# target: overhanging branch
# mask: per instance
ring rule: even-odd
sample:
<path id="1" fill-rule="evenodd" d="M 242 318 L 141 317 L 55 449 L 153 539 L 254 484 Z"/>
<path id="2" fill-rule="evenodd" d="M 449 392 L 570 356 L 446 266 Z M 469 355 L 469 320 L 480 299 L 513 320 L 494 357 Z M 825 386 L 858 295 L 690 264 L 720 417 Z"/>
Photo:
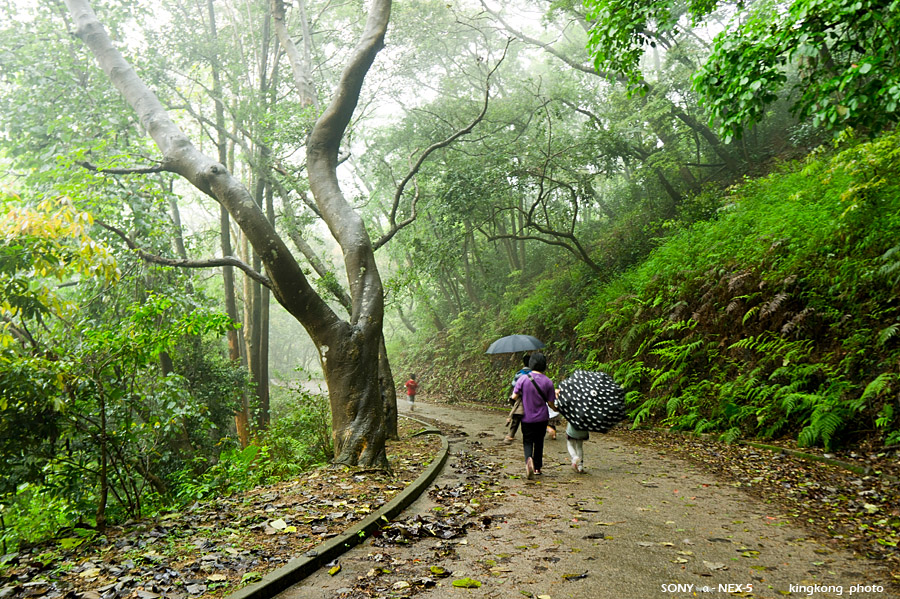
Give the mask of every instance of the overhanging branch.
<path id="1" fill-rule="evenodd" d="M 389 241 L 396 233 L 416 220 L 417 216 L 416 208 L 419 197 L 418 185 L 411 204 L 411 209 L 409 217 L 398 223 L 396 219 L 399 205 L 406 187 L 414 178 L 427 158 L 435 151 L 448 146 L 458 139 L 472 131 L 485 117 L 489 105 L 490 93 L 490 79 L 505 59 L 511 40 L 508 41 L 502 55 L 487 75 L 484 96 L 481 109 L 478 115 L 467 125 L 441 141 L 436 142 L 424 150 L 398 185 L 395 192 L 389 220 L 391 225 L 389 231 L 373 244 L 375 251 Z"/>
<path id="2" fill-rule="evenodd" d="M 271 289 L 271 282 L 268 277 L 258 272 L 242 261 L 233 257 L 214 258 L 203 260 L 173 259 L 149 253 L 141 248 L 123 231 L 116 227 L 100 221 L 95 221 L 98 225 L 120 237 L 131 250 L 135 251 L 142 260 L 159 265 L 186 268 L 210 268 L 226 266 L 230 266 L 240 269 L 252 279 L 264 286 Z"/>
<path id="3" fill-rule="evenodd" d="M 150 174 L 164 172 L 176 172 L 167 166 L 163 161 L 154 166 L 121 168 L 103 168 L 86 161 L 77 162 L 77 164 L 88 170 L 99 173 L 117 175 L 144 174 Z"/>

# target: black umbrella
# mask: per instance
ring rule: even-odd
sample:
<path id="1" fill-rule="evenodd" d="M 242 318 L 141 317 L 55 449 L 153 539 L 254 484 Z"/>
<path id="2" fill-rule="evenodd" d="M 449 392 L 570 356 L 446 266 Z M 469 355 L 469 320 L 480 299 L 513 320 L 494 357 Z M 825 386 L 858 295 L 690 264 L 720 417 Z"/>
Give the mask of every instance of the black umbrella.
<path id="1" fill-rule="evenodd" d="M 517 334 L 503 337 L 497 340 L 491 344 L 486 353 L 490 354 L 509 353 L 537 350 L 546 346 L 542 342 L 533 336 Z"/>
<path id="2" fill-rule="evenodd" d="M 616 424 L 626 418 L 624 400 L 625 392 L 608 374 L 601 372 L 579 370 L 558 384 L 559 394 L 555 403 L 558 410 L 574 428 L 585 431 L 605 433 Z"/>

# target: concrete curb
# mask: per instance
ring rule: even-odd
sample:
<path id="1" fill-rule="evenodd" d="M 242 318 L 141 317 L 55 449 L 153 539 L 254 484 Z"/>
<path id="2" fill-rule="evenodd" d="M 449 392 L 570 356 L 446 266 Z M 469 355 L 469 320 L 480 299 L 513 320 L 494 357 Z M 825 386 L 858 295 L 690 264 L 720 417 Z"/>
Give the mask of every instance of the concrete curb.
<path id="1" fill-rule="evenodd" d="M 397 496 L 380 509 L 337 536 L 330 539 L 281 567 L 265 575 L 260 581 L 227 595 L 224 599 L 266 599 L 271 598 L 310 575 L 324 565 L 338 557 L 367 538 L 371 533 L 386 524 L 417 499 L 438 475 L 447 461 L 449 450 L 449 444 L 447 438 L 441 435 L 442 446 L 434 460 L 422 474 Z M 441 434 L 436 430 L 430 428 L 418 434 Z M 422 423 L 425 427 L 431 427 L 426 423 Z"/>

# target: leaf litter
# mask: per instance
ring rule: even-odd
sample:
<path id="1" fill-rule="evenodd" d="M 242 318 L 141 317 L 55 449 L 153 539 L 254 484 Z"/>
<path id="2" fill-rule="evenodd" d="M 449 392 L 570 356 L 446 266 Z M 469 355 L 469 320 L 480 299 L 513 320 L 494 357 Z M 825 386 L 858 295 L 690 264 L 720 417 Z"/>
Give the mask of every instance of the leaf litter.
<path id="1" fill-rule="evenodd" d="M 493 518 L 482 514 L 491 499 L 499 495 L 500 466 L 472 452 L 461 450 L 452 454 L 445 469 L 459 475 L 461 481 L 444 485 L 433 485 L 427 495 L 436 506 L 428 513 L 408 516 L 389 523 L 373 534 L 371 547 L 385 551 L 372 554 L 367 558 L 379 563 L 389 562 L 392 567 L 389 571 L 382 568 L 372 569 L 336 596 L 348 599 L 391 596 L 408 597 L 431 589 L 439 585 L 441 580 L 452 576 L 453 572 L 441 564 L 457 558 L 456 548 L 467 543 L 464 537 L 469 530 L 486 530 L 492 526 Z M 419 557 L 408 559 L 396 559 L 389 553 L 392 549 L 409 546 L 427 540 L 434 541 L 424 549 L 415 553 Z M 465 577 L 452 580 L 451 587 L 479 588 L 481 581 Z M 470 441 L 477 449 L 478 441 Z"/>
<path id="2" fill-rule="evenodd" d="M 324 467 L 313 470 L 295 480 L 257 488 L 244 494 L 196 503 L 181 510 L 152 518 L 108 528 L 105 534 L 80 543 L 63 542 L 72 538 L 72 530 L 63 532 L 59 538 L 0 557 L 0 599 L 24 598 L 67 599 L 169 598 L 220 597 L 261 579 L 263 575 L 298 557 L 382 507 L 420 475 L 440 450 L 440 439 L 433 435 L 413 436 L 422 426 L 401 419 L 399 423 L 401 441 L 389 442 L 387 449 L 393 472 Z M 418 523 L 422 530 L 444 535 L 465 525 L 458 519 L 471 508 L 451 508 L 434 523 Z M 460 488 L 440 491 L 461 502 L 470 496 Z"/>
<path id="3" fill-rule="evenodd" d="M 404 441 L 388 448 L 395 474 L 319 468 L 295 481 L 256 489 L 244 495 L 196 505 L 178 512 L 112 529 L 101 539 L 62 547 L 61 540 L 0 558 L 0 599 L 15 597 L 98 599 L 173 597 L 179 599 L 222 596 L 252 582 L 346 528 L 384 504 L 414 480 L 436 453 L 440 442 L 433 436 L 409 438 L 403 433 Z M 727 446 L 713 440 L 640 431 L 619 432 L 627 440 L 691 460 L 725 480 L 773 504 L 772 524 L 790 520 L 831 537 L 832 543 L 884 561 L 897 581 L 900 577 L 898 552 L 900 472 L 895 455 L 867 454 L 871 475 L 860 475 L 820 463 L 810 463 L 785 455 L 738 445 Z M 495 481 L 503 474 L 497 465 L 464 451 L 454 455 L 447 466 L 460 476 L 461 482 L 432 488 L 429 495 L 438 506 L 432 513 L 401 519 L 384 527 L 372 544 L 385 550 L 368 555 L 374 567 L 334 595 L 343 598 L 410 596 L 432 588 L 455 573 L 443 566 L 452 559 L 467 530 L 492 526 L 491 518 L 481 514 L 481 506 L 500 493 Z M 389 548 L 409 545 L 432 538 L 431 559 L 404 560 L 391 557 Z M 707 573 L 728 566 L 704 562 Z M 481 442 L 470 439 L 467 444 L 478 450 Z M 605 527 L 616 523 L 597 522 Z M 878 470 L 890 476 L 876 476 Z"/>

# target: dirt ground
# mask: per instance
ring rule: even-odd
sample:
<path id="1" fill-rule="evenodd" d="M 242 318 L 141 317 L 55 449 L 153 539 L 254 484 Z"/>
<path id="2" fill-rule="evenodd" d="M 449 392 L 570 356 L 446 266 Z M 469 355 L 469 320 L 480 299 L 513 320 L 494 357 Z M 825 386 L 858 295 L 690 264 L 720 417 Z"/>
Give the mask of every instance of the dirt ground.
<path id="1" fill-rule="evenodd" d="M 511 446 L 502 443 L 504 414 L 468 408 L 417 402 L 413 416 L 436 425 L 450 438 L 450 459 L 431 489 L 407 510 L 408 522 L 440 514 L 447 502 L 435 503 L 435 493 L 444 497 L 455 489 L 482 485 L 482 498 L 476 521 L 462 537 L 432 537 L 400 544 L 386 543 L 384 538 L 370 538 L 341 557 L 331 570 L 323 569 L 280 595 L 279 599 L 431 596 L 435 597 L 573 599 L 700 597 L 897 597 L 880 565 L 839 550 L 788 523 L 778 509 L 691 465 L 609 435 L 593 434 L 585 446 L 586 474 L 572 471 L 563 434 L 545 444 L 544 474 L 531 482 L 525 479 L 520 437 Z"/>

